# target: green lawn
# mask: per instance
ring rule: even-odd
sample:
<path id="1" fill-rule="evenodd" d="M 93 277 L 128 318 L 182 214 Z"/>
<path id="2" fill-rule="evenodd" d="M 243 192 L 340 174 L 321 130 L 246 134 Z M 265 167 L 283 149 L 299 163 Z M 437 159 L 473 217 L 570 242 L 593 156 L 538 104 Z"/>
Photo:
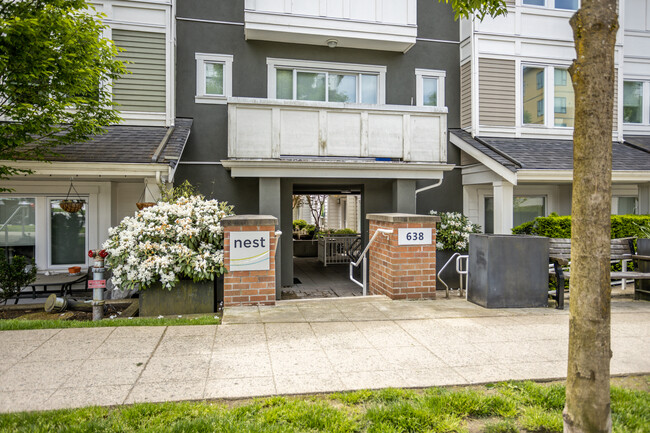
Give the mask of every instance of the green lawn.
<path id="1" fill-rule="evenodd" d="M 561 432 L 565 390 L 563 384 L 539 384 L 531 382 L 506 382 L 493 385 L 467 388 L 435 388 L 420 390 L 389 389 L 292 398 L 278 397 L 226 404 L 207 402 L 192 402 L 149 404 L 138 404 L 113 408 L 91 408 L 34 413 L 0 415 L 0 432 L 218 432 L 277 433 L 310 432 L 363 432 L 384 433 L 407 432 L 468 432 L 505 433 L 522 431 L 537 432 Z M 642 390 L 612 387 L 613 432 L 650 432 L 650 394 L 648 390 L 650 375 L 639 379 L 643 382 Z"/>
<path id="2" fill-rule="evenodd" d="M 107 319 L 99 321 L 59 320 L 36 320 L 8 319 L 0 320 L 0 331 L 9 330 L 43 329 L 60 328 L 80 328 L 103 327 L 136 326 L 168 326 L 191 325 L 214 325 L 220 323 L 220 319 L 216 314 L 196 317 L 165 317 L 161 318 L 143 317 Z"/>

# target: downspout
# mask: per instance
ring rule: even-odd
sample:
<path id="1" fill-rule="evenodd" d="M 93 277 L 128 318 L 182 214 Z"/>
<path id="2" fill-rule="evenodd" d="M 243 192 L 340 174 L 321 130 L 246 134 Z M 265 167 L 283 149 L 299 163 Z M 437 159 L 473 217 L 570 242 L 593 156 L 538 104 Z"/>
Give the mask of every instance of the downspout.
<path id="1" fill-rule="evenodd" d="M 442 177 L 438 182 L 415 190 L 415 208 L 417 213 L 417 197 L 419 193 L 435 188 L 441 185 L 443 181 Z"/>

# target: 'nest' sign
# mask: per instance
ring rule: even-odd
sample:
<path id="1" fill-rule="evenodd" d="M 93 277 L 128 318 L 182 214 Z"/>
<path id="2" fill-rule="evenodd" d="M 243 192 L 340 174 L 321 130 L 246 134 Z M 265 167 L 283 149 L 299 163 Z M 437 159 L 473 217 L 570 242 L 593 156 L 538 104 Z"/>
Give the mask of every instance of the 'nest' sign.
<path id="1" fill-rule="evenodd" d="M 269 270 L 270 266 L 270 247 L 269 232 L 253 231 L 243 231 L 239 232 L 230 232 L 230 271 L 246 271 Z"/>

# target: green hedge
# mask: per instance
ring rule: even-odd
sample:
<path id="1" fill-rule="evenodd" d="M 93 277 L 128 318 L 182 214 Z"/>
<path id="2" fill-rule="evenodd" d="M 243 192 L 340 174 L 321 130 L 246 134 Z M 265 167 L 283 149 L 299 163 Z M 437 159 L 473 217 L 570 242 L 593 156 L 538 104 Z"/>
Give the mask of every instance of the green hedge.
<path id="1" fill-rule="evenodd" d="M 512 229 L 512 234 L 525 234 L 542 236 L 554 238 L 571 238 L 571 216 L 559 216 L 555 213 L 547 217 L 538 217 L 534 220 L 520 225 Z M 611 238 L 638 237 L 646 237 L 643 231 L 643 227 L 650 231 L 650 215 L 611 215 Z"/>

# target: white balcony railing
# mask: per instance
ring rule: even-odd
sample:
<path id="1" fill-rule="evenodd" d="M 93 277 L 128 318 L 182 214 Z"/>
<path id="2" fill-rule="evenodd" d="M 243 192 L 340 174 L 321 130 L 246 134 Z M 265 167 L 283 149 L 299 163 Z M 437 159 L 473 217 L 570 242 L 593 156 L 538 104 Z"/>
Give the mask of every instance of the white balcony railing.
<path id="1" fill-rule="evenodd" d="M 416 0 L 303 0 L 297 1 L 275 0 L 245 0 L 245 33 L 247 39 L 253 39 L 295 43 L 296 37 L 300 35 L 300 43 L 326 46 L 329 41 L 335 41 L 335 46 L 353 48 L 374 49 L 405 52 L 415 44 L 417 35 Z"/>
<path id="2" fill-rule="evenodd" d="M 310 157 L 373 158 L 414 162 L 447 163 L 447 108 L 388 105 L 369 105 L 241 98 L 229 98 L 228 103 L 229 126 L 228 130 L 229 158 L 240 159 L 270 159 L 291 156 Z"/>

